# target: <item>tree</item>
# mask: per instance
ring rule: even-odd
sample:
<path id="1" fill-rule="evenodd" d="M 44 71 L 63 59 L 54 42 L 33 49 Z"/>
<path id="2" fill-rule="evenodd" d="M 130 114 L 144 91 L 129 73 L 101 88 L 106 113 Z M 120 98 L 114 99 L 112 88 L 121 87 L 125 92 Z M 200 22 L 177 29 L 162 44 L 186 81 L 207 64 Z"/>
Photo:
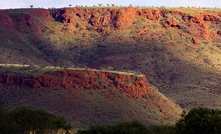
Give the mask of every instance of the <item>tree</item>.
<path id="1" fill-rule="evenodd" d="M 103 5 L 99 3 L 98 2 L 98 6 L 101 7 Z"/>
<path id="2" fill-rule="evenodd" d="M 70 7 L 73 5 L 69 4 L 69 8 Z"/>
<path id="3" fill-rule="evenodd" d="M 178 134 L 216 134 L 220 134 L 221 132 L 221 110 L 212 109 L 206 108 L 192 108 L 188 113 L 188 114 L 184 111 L 181 116 L 181 119 L 176 123 L 175 128 L 175 133 Z"/>
<path id="4" fill-rule="evenodd" d="M 33 5 L 30 5 L 31 8 L 33 8 Z"/>
<path id="5" fill-rule="evenodd" d="M 58 129 L 62 128 L 66 130 L 67 133 L 70 128 L 71 130 L 71 125 L 62 117 L 54 115 L 48 112 L 42 110 L 38 110 L 28 107 L 18 107 L 9 112 L 8 117 L 8 125 L 6 130 L 8 134 L 15 133 L 25 133 L 33 131 L 36 133 L 48 133 L 54 131 L 58 131 Z"/>

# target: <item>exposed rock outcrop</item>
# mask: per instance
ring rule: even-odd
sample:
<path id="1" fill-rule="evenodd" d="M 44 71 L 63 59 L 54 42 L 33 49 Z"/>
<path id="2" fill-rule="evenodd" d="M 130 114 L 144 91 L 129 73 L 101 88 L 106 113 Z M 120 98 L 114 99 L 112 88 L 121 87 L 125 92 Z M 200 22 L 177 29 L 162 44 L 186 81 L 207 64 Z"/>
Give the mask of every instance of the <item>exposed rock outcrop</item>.
<path id="1" fill-rule="evenodd" d="M 180 27 L 179 23 L 180 25 L 180 22 L 179 21 L 173 18 L 174 19 L 167 20 L 164 24 L 163 22 L 163 26 L 167 29 L 170 27 Z"/>
<path id="2" fill-rule="evenodd" d="M 61 86 L 65 88 L 66 89 L 72 89 L 72 88 L 77 90 L 82 89 L 90 89 L 95 90 L 108 89 L 115 88 L 125 93 L 130 96 L 134 97 L 138 97 L 149 93 L 152 90 L 148 87 L 146 78 L 143 74 L 138 76 L 118 73 L 106 72 L 101 71 L 85 70 L 68 70 L 66 71 L 57 71 L 52 73 L 48 73 L 38 76 L 18 76 L 8 73 L 6 73 L 0 74 L 0 83 L 5 84 L 7 84 L 13 86 L 24 86 L 34 88 L 34 89 L 44 87 L 52 87 L 50 88 Z"/>
<path id="3" fill-rule="evenodd" d="M 220 14 L 215 12 L 210 12 L 196 13 L 196 15 L 191 14 L 179 11 L 176 11 L 158 8 L 147 8 L 141 9 L 130 7 L 124 7 L 120 8 L 66 8 L 46 10 L 47 9 L 35 9 L 31 10 L 24 14 L 20 14 L 16 13 L 12 14 L 6 14 L 4 10 L 1 10 L 0 13 L 1 18 L 0 25 L 1 26 L 11 29 L 15 29 L 20 32 L 25 32 L 30 31 L 41 34 L 45 31 L 49 31 L 54 29 L 54 25 L 45 25 L 44 21 L 50 22 L 54 20 L 60 22 L 64 25 L 57 28 L 62 32 L 66 32 L 70 34 L 76 34 L 88 31 L 98 32 L 99 33 L 104 34 L 114 30 L 126 30 L 124 29 L 139 27 L 138 22 L 140 23 L 141 20 L 147 23 L 150 21 L 154 21 L 161 24 L 166 29 L 173 27 L 187 33 L 191 36 L 205 40 L 210 40 L 213 38 L 217 38 L 219 34 L 218 29 L 215 32 L 210 30 L 210 24 L 215 23 L 221 22 Z M 149 25 L 152 26 L 153 24 Z M 140 35 L 140 33 L 137 34 Z"/>
<path id="4" fill-rule="evenodd" d="M 162 10 L 157 9 L 153 9 L 149 8 L 151 9 L 143 10 L 143 13 L 142 14 L 146 16 L 148 19 L 153 20 L 157 20 L 157 21 L 161 19 L 162 16 L 161 11 Z"/>

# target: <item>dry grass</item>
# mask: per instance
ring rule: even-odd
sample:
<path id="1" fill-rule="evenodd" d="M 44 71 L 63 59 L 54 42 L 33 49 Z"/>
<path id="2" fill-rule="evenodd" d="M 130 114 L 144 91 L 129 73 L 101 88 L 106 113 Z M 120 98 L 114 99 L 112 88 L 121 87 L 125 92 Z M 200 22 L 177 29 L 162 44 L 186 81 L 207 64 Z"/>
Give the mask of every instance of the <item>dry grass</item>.
<path id="1" fill-rule="evenodd" d="M 72 124 L 73 128 L 86 128 L 91 125 L 96 124 L 109 124 L 118 121 L 125 121 L 129 120 L 134 119 L 141 121 L 146 124 L 173 124 L 178 118 L 182 110 L 173 103 L 158 92 L 154 91 L 149 94 L 142 97 L 134 98 L 130 97 L 116 89 L 101 89 L 97 90 L 83 89 L 78 90 L 74 89 L 66 90 L 61 87 L 53 88 L 55 89 L 49 88 L 32 89 L 28 88 L 8 87 L 1 91 L 0 94 L 1 100 L 3 100 L 8 108 L 11 108 L 22 105 L 28 105 L 34 107 L 41 108 L 59 115 L 66 117 Z"/>
<path id="2" fill-rule="evenodd" d="M 116 71 L 105 69 L 100 70 L 96 69 L 83 68 L 77 67 L 67 67 L 49 66 L 44 66 L 32 65 L 14 64 L 0 64 L 0 73 L 9 72 L 16 73 L 16 75 L 20 75 L 24 76 L 25 75 L 33 76 L 41 75 L 45 73 L 53 72 L 57 71 L 74 70 L 80 70 L 91 71 L 108 72 L 116 74 L 130 75 L 134 75 L 139 77 L 143 77 L 144 75 L 138 72 L 132 71 L 124 71 L 126 72 L 120 71 Z"/>

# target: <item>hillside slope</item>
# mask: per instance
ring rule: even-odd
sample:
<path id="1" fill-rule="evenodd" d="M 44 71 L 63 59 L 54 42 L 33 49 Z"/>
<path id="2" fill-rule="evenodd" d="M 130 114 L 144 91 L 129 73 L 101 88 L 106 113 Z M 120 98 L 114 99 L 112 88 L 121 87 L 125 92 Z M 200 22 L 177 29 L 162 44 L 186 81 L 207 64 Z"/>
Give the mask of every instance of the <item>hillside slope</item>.
<path id="1" fill-rule="evenodd" d="M 158 88 L 160 92 L 164 94 L 182 107 L 187 109 L 198 106 L 205 106 L 209 107 L 220 108 L 221 104 L 220 99 L 220 89 L 221 85 L 219 76 L 221 68 L 220 54 L 221 18 L 220 9 L 168 8 L 152 8 L 114 7 L 101 7 L 95 8 L 90 7 L 86 8 L 80 8 L 42 9 L 22 9 L 0 10 L 0 27 L 1 31 L 0 36 L 0 63 L 5 64 L 28 64 L 66 66 L 76 66 L 96 68 L 112 68 L 116 70 L 133 70 L 141 72 L 146 75 L 150 83 Z"/>
<path id="2" fill-rule="evenodd" d="M 172 124 L 179 119 L 182 109 L 155 90 L 154 90 L 148 85 L 146 77 L 143 75 L 139 75 L 128 73 L 108 71 L 77 69 L 70 69 L 66 70 L 56 69 L 54 70 L 46 68 L 32 67 L 1 67 L 0 80 L 0 99 L 5 102 L 5 104 L 8 108 L 12 108 L 23 105 L 27 105 L 33 107 L 40 108 L 65 117 L 71 122 L 74 128 L 86 128 L 94 124 L 108 124 L 117 121 L 126 121 L 134 119 L 141 121 L 146 124 Z M 29 72 L 35 70 L 36 74 L 31 76 Z"/>

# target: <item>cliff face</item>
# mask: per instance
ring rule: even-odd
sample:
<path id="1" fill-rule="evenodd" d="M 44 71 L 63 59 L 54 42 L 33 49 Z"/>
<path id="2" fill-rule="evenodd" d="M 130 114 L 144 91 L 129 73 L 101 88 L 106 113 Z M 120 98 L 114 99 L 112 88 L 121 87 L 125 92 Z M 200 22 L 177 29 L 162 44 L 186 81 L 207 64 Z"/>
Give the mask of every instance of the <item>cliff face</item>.
<path id="1" fill-rule="evenodd" d="M 11 86 L 13 86 L 30 87 L 35 89 L 40 88 L 55 88 L 60 86 L 64 88 L 69 90 L 76 89 L 76 90 L 85 89 L 95 90 L 110 89 L 115 88 L 129 96 L 136 97 L 134 98 L 144 95 L 148 94 L 151 90 L 148 86 L 146 77 L 144 75 L 138 76 L 125 74 L 106 72 L 100 71 L 72 70 L 68 70 L 66 71 L 59 71 L 48 74 L 44 74 L 39 76 L 18 76 L 8 73 L 6 73 L 0 74 L 0 86 L 4 85 L 5 84 Z"/>
<path id="2" fill-rule="evenodd" d="M 62 32 L 66 31 L 70 34 L 81 32 L 73 30 L 75 28 L 81 27 L 81 30 L 92 31 L 97 32 L 103 34 L 107 33 L 113 30 L 124 30 L 136 26 L 137 20 L 143 20 L 140 18 L 146 19 L 151 21 L 155 21 L 160 23 L 162 27 L 157 27 L 160 28 L 164 27 L 165 29 L 172 28 L 181 29 L 179 30 L 185 29 L 188 34 L 197 38 L 209 40 L 216 37 L 221 33 L 218 29 L 215 31 L 211 31 L 209 27 L 213 23 L 217 23 L 221 22 L 220 13 L 218 12 L 212 12 L 206 11 L 200 13 L 196 10 L 191 11 L 195 14 L 191 14 L 176 10 L 159 9 L 155 8 L 140 9 L 131 7 L 127 8 L 68 8 L 45 10 L 47 9 L 34 9 L 29 11 L 25 14 L 12 13 L 6 14 L 4 10 L 1 10 L 0 15 L 1 18 L 0 25 L 1 26 L 11 29 L 15 29 L 20 32 L 24 32 L 27 27 L 31 28 L 32 32 L 40 33 L 44 32 L 41 30 L 51 30 L 55 28 L 54 26 L 48 26 L 44 23 L 35 18 L 42 18 L 46 21 L 50 22 L 54 20 L 65 24 L 59 28 Z M 14 23 L 18 23 L 20 25 L 15 26 Z"/>
<path id="3" fill-rule="evenodd" d="M 217 35 L 217 31 L 211 33 L 209 26 L 212 23 L 217 23 L 221 22 L 220 13 L 206 12 L 201 13 L 197 13 L 197 11 L 193 11 L 195 15 L 187 13 L 181 11 L 151 8 L 146 9 L 130 8 L 121 8 L 117 9 L 111 8 L 97 8 L 93 9 L 75 8 L 65 8 L 63 9 L 57 9 L 52 11 L 51 13 L 53 17 L 57 21 L 67 24 L 71 24 L 67 30 L 71 30 L 71 27 L 75 27 L 79 22 L 79 20 L 88 22 L 81 27 L 94 26 L 92 30 L 101 33 L 107 33 L 112 30 L 124 30 L 128 28 L 135 27 L 136 25 L 136 20 L 139 18 L 150 19 L 148 20 L 159 22 L 163 27 L 167 29 L 169 28 L 186 29 L 190 35 L 199 38 L 208 40 L 212 38 Z M 162 28 L 161 26 L 157 28 Z"/>

